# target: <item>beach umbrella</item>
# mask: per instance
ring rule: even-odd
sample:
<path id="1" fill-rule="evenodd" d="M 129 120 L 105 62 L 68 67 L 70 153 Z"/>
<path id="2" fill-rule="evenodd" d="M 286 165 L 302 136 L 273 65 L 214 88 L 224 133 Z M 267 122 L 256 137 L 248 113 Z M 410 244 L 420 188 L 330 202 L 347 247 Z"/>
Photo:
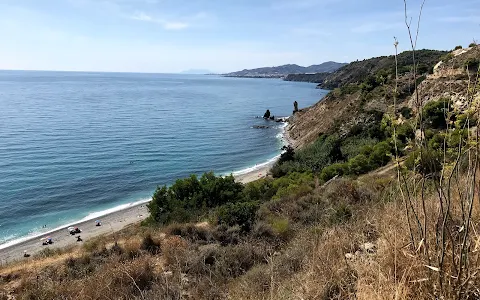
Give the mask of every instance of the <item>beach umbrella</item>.
<path id="1" fill-rule="evenodd" d="M 95 223 L 100 223 L 101 221 L 100 220 L 96 220 Z"/>
<path id="2" fill-rule="evenodd" d="M 72 227 L 68 227 L 67 230 L 70 231 L 74 230 L 76 228 Z"/>

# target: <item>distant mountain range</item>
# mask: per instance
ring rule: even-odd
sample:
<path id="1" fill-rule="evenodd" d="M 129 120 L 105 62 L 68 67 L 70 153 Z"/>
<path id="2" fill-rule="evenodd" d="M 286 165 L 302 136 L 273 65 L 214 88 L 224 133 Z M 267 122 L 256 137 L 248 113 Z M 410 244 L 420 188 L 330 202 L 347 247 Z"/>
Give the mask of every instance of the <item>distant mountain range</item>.
<path id="1" fill-rule="evenodd" d="M 224 74 L 222 75 L 229 77 L 238 77 L 261 78 L 281 78 L 285 77 L 290 74 L 320 73 L 329 73 L 333 72 L 337 70 L 347 63 L 341 63 L 330 61 L 317 65 L 313 65 L 306 67 L 301 66 L 294 64 L 289 64 L 280 66 L 272 67 L 267 67 L 252 69 L 246 69 L 241 71 Z"/>

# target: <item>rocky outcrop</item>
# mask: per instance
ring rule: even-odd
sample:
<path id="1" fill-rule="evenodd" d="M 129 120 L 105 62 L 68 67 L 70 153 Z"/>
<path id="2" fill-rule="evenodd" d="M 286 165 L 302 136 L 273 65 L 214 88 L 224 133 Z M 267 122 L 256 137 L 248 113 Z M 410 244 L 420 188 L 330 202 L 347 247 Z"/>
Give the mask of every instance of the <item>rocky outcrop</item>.
<path id="1" fill-rule="evenodd" d="M 480 48 L 477 46 L 453 51 L 451 54 L 445 56 L 443 60 L 435 66 L 433 74 L 428 75 L 424 81 L 418 86 L 418 98 L 419 102 L 418 104 L 416 94 L 412 95 L 408 100 L 408 106 L 414 109 L 422 106 L 431 101 L 436 101 L 442 98 L 447 98 L 451 100 L 455 108 L 460 111 L 464 110 L 470 105 L 467 103 L 473 99 L 480 99 L 480 94 L 477 88 L 476 95 L 471 95 L 468 91 L 476 79 L 476 73 L 478 70 L 478 66 L 475 68 L 468 68 L 470 62 L 480 58 Z"/>
<path id="2" fill-rule="evenodd" d="M 265 119 L 270 119 L 271 115 L 270 110 L 269 112 L 268 108 L 263 117 Z"/>

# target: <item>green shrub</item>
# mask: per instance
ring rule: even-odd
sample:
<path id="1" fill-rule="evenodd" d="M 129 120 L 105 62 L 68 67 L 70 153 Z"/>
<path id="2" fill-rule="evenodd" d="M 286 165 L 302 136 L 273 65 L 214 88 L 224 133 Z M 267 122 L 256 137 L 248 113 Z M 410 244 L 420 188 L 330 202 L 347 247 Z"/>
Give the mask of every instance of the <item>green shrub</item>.
<path id="1" fill-rule="evenodd" d="M 329 166 L 325 167 L 322 171 L 320 175 L 320 179 L 324 181 L 328 181 L 336 176 L 342 176 L 348 174 L 349 171 L 348 164 L 344 163 L 336 163 Z"/>
<path id="2" fill-rule="evenodd" d="M 336 162 L 342 160 L 341 145 L 341 140 L 338 135 L 334 134 L 332 135 L 323 135 L 318 138 L 314 143 L 297 152 L 295 156 L 295 160 L 300 164 L 302 171 L 311 171 L 318 172 L 326 166 Z"/>
<path id="3" fill-rule="evenodd" d="M 438 129 L 445 129 L 447 126 L 447 120 L 449 113 L 453 111 L 450 98 L 443 98 L 437 101 L 433 101 L 426 104 L 423 109 L 423 115 L 424 123 L 427 128 Z"/>
<path id="4" fill-rule="evenodd" d="M 465 61 L 465 65 L 468 69 L 472 69 L 474 70 L 478 68 L 480 63 L 480 59 L 478 58 L 470 58 Z"/>
<path id="5" fill-rule="evenodd" d="M 400 114 L 406 119 L 410 119 L 413 115 L 413 110 L 411 108 L 407 107 L 402 107 L 400 110 Z"/>
<path id="6" fill-rule="evenodd" d="M 275 195 L 276 191 L 273 187 L 273 180 L 267 178 L 263 178 L 252 182 L 248 183 L 244 186 L 243 193 L 245 199 L 253 201 L 258 200 L 266 201 L 270 200 L 273 195 Z"/>
<path id="7" fill-rule="evenodd" d="M 435 150 L 439 150 L 443 151 L 445 144 L 445 134 L 443 133 L 437 133 L 428 140 L 428 144 L 429 148 Z"/>
<path id="8" fill-rule="evenodd" d="M 460 45 L 457 46 L 453 49 L 456 50 L 462 49 L 464 48 Z"/>
<path id="9" fill-rule="evenodd" d="M 367 173 L 371 170 L 372 170 L 369 159 L 366 155 L 362 154 L 360 154 L 348 161 L 349 172 L 352 174 L 358 175 Z"/>
<path id="10" fill-rule="evenodd" d="M 442 61 L 447 62 L 455 57 L 453 55 L 452 53 L 449 53 L 447 54 L 441 58 Z"/>
<path id="11" fill-rule="evenodd" d="M 477 47 L 477 44 L 474 42 L 470 44 L 469 47 Z"/>
<path id="12" fill-rule="evenodd" d="M 418 173 L 425 175 L 435 175 L 442 170 L 442 161 L 443 157 L 440 151 L 432 150 L 422 149 L 424 150 L 417 149 L 409 154 L 405 162 L 405 165 L 408 169 L 413 170 L 415 169 Z"/>
<path id="13" fill-rule="evenodd" d="M 404 123 L 399 125 L 398 125 L 396 129 L 396 134 L 398 139 L 403 143 L 405 143 L 409 140 L 413 139 L 415 136 L 415 132 L 411 124 L 407 122 Z"/>
<path id="14" fill-rule="evenodd" d="M 187 222 L 195 217 L 211 208 L 241 200 L 243 196 L 243 184 L 235 182 L 234 176 L 216 177 L 212 172 L 203 174 L 200 180 L 194 175 L 184 179 L 177 180 L 171 187 L 167 188 L 166 186 L 158 187 L 153 196 L 151 201 L 147 206 L 150 212 L 150 216 L 148 222 L 167 224 L 173 221 L 180 222 Z"/>
<path id="15" fill-rule="evenodd" d="M 284 151 L 281 155 L 278 161 L 279 163 L 280 164 L 281 164 L 285 162 L 294 160 L 295 152 L 294 148 L 289 145 L 287 146 L 283 146 L 282 149 Z"/>
<path id="16" fill-rule="evenodd" d="M 373 150 L 369 157 L 370 163 L 373 169 L 386 165 L 391 160 L 392 154 L 394 150 L 390 143 L 386 141 L 384 141 L 377 144 L 373 147 Z"/>
<path id="17" fill-rule="evenodd" d="M 348 138 L 342 142 L 341 150 L 342 154 L 345 159 L 350 159 L 362 153 L 367 149 L 371 149 L 377 142 L 378 144 L 378 139 L 369 137 L 358 136 L 354 136 Z"/>
<path id="18" fill-rule="evenodd" d="M 217 209 L 216 214 L 217 220 L 219 224 L 224 224 L 230 226 L 239 225 L 243 231 L 250 231 L 255 220 L 255 215 L 257 210 L 259 206 L 257 202 L 241 202 L 239 203 L 231 203 L 221 206 Z"/>
<path id="19" fill-rule="evenodd" d="M 477 119 L 476 117 L 466 113 L 466 114 L 457 115 L 455 123 L 455 127 L 458 129 L 468 128 L 467 126 L 468 124 L 470 128 L 471 127 L 475 126 Z"/>
<path id="20" fill-rule="evenodd" d="M 453 131 L 452 131 L 447 142 L 448 148 L 452 148 L 452 152 L 457 152 L 460 145 L 461 146 L 465 146 L 467 142 L 468 138 L 468 129 L 458 129 Z"/>

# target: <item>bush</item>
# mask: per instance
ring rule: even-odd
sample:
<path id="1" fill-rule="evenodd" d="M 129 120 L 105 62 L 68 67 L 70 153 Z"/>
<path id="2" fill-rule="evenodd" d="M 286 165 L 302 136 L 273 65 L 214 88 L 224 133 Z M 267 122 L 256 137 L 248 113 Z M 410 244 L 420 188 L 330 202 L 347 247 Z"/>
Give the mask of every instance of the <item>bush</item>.
<path id="1" fill-rule="evenodd" d="M 406 119 L 410 119 L 413 115 L 413 110 L 411 108 L 407 107 L 402 107 L 400 110 L 400 114 Z"/>
<path id="2" fill-rule="evenodd" d="M 442 61 L 446 62 L 454 58 L 453 54 L 451 53 L 449 53 L 447 54 L 441 58 Z"/>
<path id="3" fill-rule="evenodd" d="M 456 50 L 462 49 L 464 48 L 460 45 L 457 46 L 453 49 Z"/>
<path id="4" fill-rule="evenodd" d="M 348 162 L 349 173 L 357 175 L 368 173 L 372 168 L 370 164 L 369 158 L 363 154 L 359 154 Z"/>
<path id="5" fill-rule="evenodd" d="M 283 146 L 282 149 L 284 151 L 281 155 L 278 161 L 279 163 L 280 164 L 281 164 L 285 162 L 294 160 L 295 152 L 294 148 L 289 145 L 287 146 Z"/>
<path id="6" fill-rule="evenodd" d="M 217 209 L 216 214 L 217 220 L 219 224 L 224 224 L 230 226 L 239 225 L 243 231 L 250 231 L 255 220 L 255 215 L 257 210 L 259 206 L 257 202 L 245 202 L 243 203 L 230 203 L 222 206 Z"/>
<path id="7" fill-rule="evenodd" d="M 339 224 L 347 222 L 352 216 L 353 215 L 351 209 L 348 205 L 344 204 L 339 204 L 335 209 L 334 213 L 330 218 L 331 223 L 335 224 Z"/>
<path id="8" fill-rule="evenodd" d="M 326 167 L 323 169 L 320 175 L 320 179 L 324 181 L 328 181 L 336 176 L 342 176 L 348 174 L 349 171 L 348 164 L 344 163 L 337 163 Z"/>
<path id="9" fill-rule="evenodd" d="M 477 69 L 480 63 L 480 59 L 478 58 L 470 58 L 466 60 L 465 65 L 468 69 L 473 69 L 473 70 Z"/>
<path id="10" fill-rule="evenodd" d="M 413 128 L 410 123 L 405 122 L 405 123 L 399 125 L 396 130 L 397 137 L 402 143 L 406 143 L 409 140 L 413 139 L 415 136 L 415 132 Z"/>
<path id="11" fill-rule="evenodd" d="M 405 162 L 405 165 L 408 169 L 413 170 L 423 175 L 435 175 L 442 170 L 442 155 L 439 151 L 423 149 L 423 150 L 418 149 L 409 154 Z"/>
<path id="12" fill-rule="evenodd" d="M 381 142 L 374 146 L 373 150 L 369 157 L 371 167 L 373 169 L 386 165 L 389 161 L 390 163 L 392 151 L 394 150 L 390 143 L 386 141 L 382 142 Z"/>
<path id="13" fill-rule="evenodd" d="M 159 243 L 155 242 L 152 238 L 150 234 L 147 234 L 142 240 L 142 242 L 139 249 L 147 251 L 153 254 L 158 254 L 160 251 L 160 247 Z"/>
<path id="14" fill-rule="evenodd" d="M 446 98 L 443 98 L 437 101 L 433 101 L 426 104 L 423 109 L 423 115 L 424 123 L 427 128 L 438 129 L 444 129 L 447 127 L 447 123 L 446 118 L 448 118 L 448 114 L 453 110 L 452 108 L 450 99 Z"/>
<path id="15" fill-rule="evenodd" d="M 147 206 L 150 212 L 149 221 L 153 221 L 154 223 L 167 224 L 173 221 L 180 222 L 187 222 L 209 209 L 228 203 L 233 203 L 242 199 L 243 195 L 243 184 L 235 182 L 234 176 L 216 177 L 212 172 L 204 174 L 199 180 L 194 174 L 184 179 L 179 179 L 171 187 L 167 188 L 166 186 L 158 187 L 153 196 L 151 201 Z"/>
<path id="16" fill-rule="evenodd" d="M 334 134 L 335 135 L 323 135 L 318 138 L 313 144 L 306 147 L 297 152 L 295 156 L 295 160 L 299 163 L 304 171 L 311 171 L 318 172 L 326 166 L 336 162 L 342 160 L 341 145 L 341 140 L 338 135 Z"/>
<path id="17" fill-rule="evenodd" d="M 477 47 L 477 44 L 474 42 L 470 44 L 469 47 Z"/>

